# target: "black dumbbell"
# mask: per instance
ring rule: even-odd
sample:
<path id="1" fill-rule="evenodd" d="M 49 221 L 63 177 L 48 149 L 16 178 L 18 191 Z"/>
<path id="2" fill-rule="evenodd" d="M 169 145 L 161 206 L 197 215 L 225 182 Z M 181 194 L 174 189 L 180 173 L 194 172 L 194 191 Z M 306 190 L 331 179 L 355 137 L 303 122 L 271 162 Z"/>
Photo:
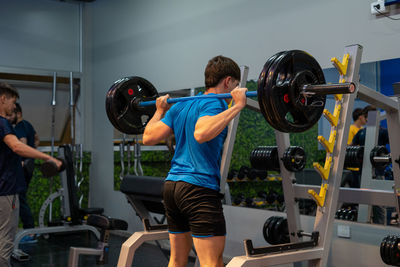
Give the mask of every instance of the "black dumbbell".
<path id="1" fill-rule="evenodd" d="M 238 171 L 234 169 L 230 170 L 228 173 L 227 180 L 230 181 L 234 179 L 236 176 L 237 178 L 238 172 Z"/>
<path id="2" fill-rule="evenodd" d="M 237 176 L 237 177 L 239 180 L 243 180 L 246 176 L 247 178 L 250 168 L 246 166 L 241 166 L 241 167 Z"/>
<path id="3" fill-rule="evenodd" d="M 56 164 L 53 160 L 48 160 L 41 164 L 40 169 L 44 177 L 51 177 L 55 176 L 59 173 L 65 170 L 66 166 L 66 163 L 64 159 L 62 158 L 56 158 L 62 162 L 62 164 L 59 169 Z"/>
<path id="4" fill-rule="evenodd" d="M 240 194 L 236 196 L 233 198 L 233 204 L 237 206 L 238 206 L 243 202 L 245 198 L 243 194 Z"/>
<path id="5" fill-rule="evenodd" d="M 275 202 L 277 199 L 278 194 L 274 191 L 272 190 L 268 192 L 266 197 L 266 201 L 268 204 L 272 204 L 275 203 Z"/>
<path id="6" fill-rule="evenodd" d="M 260 180 L 264 180 L 266 179 L 268 174 L 266 170 L 260 170 L 252 168 L 251 168 L 248 173 L 247 176 L 249 180 L 254 180 L 258 178 Z"/>

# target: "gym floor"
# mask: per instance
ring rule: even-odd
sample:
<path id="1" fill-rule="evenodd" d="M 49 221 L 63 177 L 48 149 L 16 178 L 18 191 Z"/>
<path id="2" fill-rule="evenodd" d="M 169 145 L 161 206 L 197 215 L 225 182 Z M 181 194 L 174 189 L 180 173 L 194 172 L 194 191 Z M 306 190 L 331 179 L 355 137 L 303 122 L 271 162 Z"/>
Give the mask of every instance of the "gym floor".
<path id="1" fill-rule="evenodd" d="M 40 236 L 37 243 L 20 245 L 20 249 L 28 253 L 31 257 L 31 261 L 19 262 L 12 260 L 12 267 L 68 267 L 69 248 L 72 246 L 79 247 L 88 247 L 95 248 L 97 241 L 95 235 L 89 232 L 81 232 L 79 233 L 57 234 L 51 234 L 47 240 Z M 139 266 L 154 267 L 167 266 L 168 262 L 165 256 L 157 246 L 150 243 L 144 243 L 136 252 L 132 266 Z M 110 234 L 109 242 L 110 250 L 108 264 L 102 265 L 96 265 L 96 256 L 91 256 L 81 255 L 79 261 L 79 266 L 92 267 L 96 266 L 115 267 L 118 261 L 121 244 L 128 238 Z M 194 262 L 192 260 L 187 266 L 194 266 Z"/>

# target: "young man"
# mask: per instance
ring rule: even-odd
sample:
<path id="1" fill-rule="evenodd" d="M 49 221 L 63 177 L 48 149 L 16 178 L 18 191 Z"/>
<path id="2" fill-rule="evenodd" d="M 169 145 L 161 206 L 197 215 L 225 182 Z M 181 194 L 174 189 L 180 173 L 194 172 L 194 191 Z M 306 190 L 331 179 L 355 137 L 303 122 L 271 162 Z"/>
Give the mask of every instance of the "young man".
<path id="1" fill-rule="evenodd" d="M 220 56 L 211 59 L 205 69 L 205 81 L 206 89 L 205 94 L 231 93 L 235 105 L 228 109 L 227 100 L 213 98 L 180 102 L 171 107 L 167 102 L 168 95 L 159 97 L 156 102 L 156 112 L 145 128 L 143 139 L 144 145 L 153 145 L 174 134 L 176 142 L 175 151 L 171 164 L 171 168 L 164 186 L 164 203 L 168 223 L 171 252 L 169 267 L 186 266 L 193 241 L 201 266 L 223 266 L 222 254 L 224 249 L 226 230 L 219 189 L 220 177 L 220 165 L 223 145 L 227 132 L 227 124 L 246 106 L 246 94 L 247 88 L 238 88 L 240 77 L 240 70 L 238 66 L 232 59 Z"/>
<path id="2" fill-rule="evenodd" d="M 53 160 L 59 169 L 62 163 L 58 160 L 33 148 L 30 147 L 23 143 L 16 137 L 15 132 L 10 123 L 6 118 L 14 112 L 16 100 L 20 96 L 15 88 L 5 83 L 0 83 L 0 241 L 0 266 L 8 266 L 11 253 L 13 249 L 13 243 L 18 225 L 18 215 L 19 207 L 18 194 L 24 186 L 24 178 L 22 168 L 21 160 L 20 156 L 24 157 L 41 159 L 46 160 Z"/>
<path id="3" fill-rule="evenodd" d="M 367 122 L 367 114 L 365 114 L 364 110 L 360 108 L 356 108 L 353 112 L 352 115 L 353 121 L 354 121 L 349 130 L 348 140 L 347 144 L 349 145 L 351 144 L 354 137 L 357 133 Z"/>
<path id="4" fill-rule="evenodd" d="M 34 167 L 34 159 L 30 158 L 22 158 L 23 164 L 23 170 L 26 186 L 19 194 L 20 209 L 19 213 L 22 223 L 24 229 L 34 228 L 34 221 L 31 210 L 28 204 L 26 195 L 28 190 L 29 185 L 33 175 Z M 27 121 L 23 119 L 22 109 L 19 103 L 16 103 L 15 116 L 15 125 L 14 129 L 19 140 L 25 144 L 33 148 L 37 148 L 39 145 L 39 138 L 33 126 Z M 33 235 L 27 235 L 22 239 L 20 243 L 30 243 L 37 242 Z"/>

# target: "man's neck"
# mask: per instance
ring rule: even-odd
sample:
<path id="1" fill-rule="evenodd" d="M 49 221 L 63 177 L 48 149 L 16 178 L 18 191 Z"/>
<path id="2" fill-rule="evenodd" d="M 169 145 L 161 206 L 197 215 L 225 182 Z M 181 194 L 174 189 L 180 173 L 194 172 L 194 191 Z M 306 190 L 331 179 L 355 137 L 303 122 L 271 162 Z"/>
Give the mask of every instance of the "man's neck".
<path id="1" fill-rule="evenodd" d="M 23 120 L 22 116 L 21 118 L 17 118 L 16 124 L 17 124 Z"/>
<path id="2" fill-rule="evenodd" d="M 223 89 L 222 89 L 218 87 L 214 87 L 207 89 L 204 94 L 211 94 L 209 93 L 219 94 L 224 92 Z"/>

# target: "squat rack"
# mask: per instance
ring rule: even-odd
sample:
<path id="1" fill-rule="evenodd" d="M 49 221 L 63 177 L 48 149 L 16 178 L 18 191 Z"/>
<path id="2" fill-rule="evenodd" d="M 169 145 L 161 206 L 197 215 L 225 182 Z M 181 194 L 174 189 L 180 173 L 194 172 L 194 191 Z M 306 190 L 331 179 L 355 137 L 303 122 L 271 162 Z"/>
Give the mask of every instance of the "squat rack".
<path id="1" fill-rule="evenodd" d="M 395 133 L 400 131 L 399 98 L 390 98 L 359 83 L 359 71 L 363 47 L 357 44 L 344 47 L 343 65 L 335 59 L 331 59 L 340 74 L 340 82 L 354 82 L 357 88 L 355 93 L 336 97 L 335 113 L 324 112 L 328 120 L 336 119 L 336 125 L 332 124 L 331 137 L 328 141 L 322 137 L 318 137 L 320 142 L 331 148 L 329 152 L 327 148 L 327 159 L 324 167 L 314 165 L 322 177 L 322 184 L 317 195 L 318 186 L 300 185 L 293 183 L 295 180 L 294 173 L 288 172 L 280 162 L 283 189 L 287 211 L 287 217 L 289 233 L 295 233 L 289 236 L 291 243 L 261 248 L 254 248 L 250 240 L 244 240 L 246 255 L 235 257 L 228 263 L 227 267 L 242 266 L 267 266 L 308 261 L 309 266 L 326 266 L 327 264 L 332 237 L 335 214 L 339 200 L 355 203 L 395 206 L 399 215 L 400 189 L 400 171 L 399 164 L 393 164 L 394 191 L 375 190 L 369 189 L 340 188 L 341 179 L 343 168 L 348 136 L 348 131 L 351 121 L 351 115 L 356 97 L 386 111 L 392 159 L 400 159 L 400 140 L 396 138 Z M 315 233 L 317 233 L 317 245 L 298 250 L 292 249 L 302 247 L 294 245 L 302 244 L 302 238 L 295 234 L 300 230 L 300 216 L 296 198 L 311 198 L 317 202 L 318 207 L 312 234 L 308 235 L 315 239 Z M 290 146 L 289 135 L 275 130 L 279 159 L 283 156 L 284 151 Z M 229 126 L 235 130 L 231 136 L 228 135 L 224 148 L 224 152 L 229 148 L 233 148 L 236 130 L 235 123 L 236 117 Z M 221 166 L 221 190 L 226 188 L 226 180 L 229 164 L 224 164 L 224 157 Z M 260 110 L 257 102 L 249 98 L 246 105 L 253 110 Z M 271 247 L 275 247 L 280 253 L 266 254 L 271 251 Z M 228 190 L 225 195 L 230 195 Z"/>

